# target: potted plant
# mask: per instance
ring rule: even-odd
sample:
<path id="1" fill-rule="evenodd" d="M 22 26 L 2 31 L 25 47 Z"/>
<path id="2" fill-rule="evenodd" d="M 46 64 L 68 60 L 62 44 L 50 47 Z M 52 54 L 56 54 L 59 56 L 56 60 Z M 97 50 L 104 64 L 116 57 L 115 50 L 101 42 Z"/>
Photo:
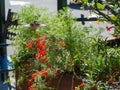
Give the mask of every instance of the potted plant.
<path id="1" fill-rule="evenodd" d="M 10 29 L 13 32 L 17 34 L 15 38 L 12 41 L 16 49 L 16 53 L 12 56 L 12 61 L 15 66 L 16 70 L 17 90 L 21 89 L 25 89 L 25 90 L 33 88 L 40 89 L 45 89 L 50 87 L 48 86 L 54 87 L 56 90 L 57 86 L 58 85 L 53 86 L 51 84 L 55 78 L 54 77 L 60 78 L 63 75 L 70 75 L 70 80 L 73 75 L 74 66 L 74 63 L 77 63 L 77 61 L 82 62 L 82 60 L 77 60 L 78 58 L 78 54 L 81 52 L 77 48 L 81 46 L 82 48 L 82 43 L 80 44 L 79 42 L 85 41 L 81 39 L 83 38 L 81 37 L 88 36 L 84 33 L 87 32 L 87 28 L 84 32 L 81 32 L 83 28 L 79 27 L 76 23 L 72 18 L 70 14 L 67 10 L 63 11 L 61 11 L 57 14 L 52 14 L 52 15 L 47 13 L 41 9 L 35 8 L 34 6 L 30 6 L 24 8 L 18 13 L 14 16 L 14 20 L 18 19 L 18 26 L 16 27 L 11 26 Z M 81 84 L 81 79 L 77 81 Z M 27 82 L 26 86 L 23 85 Z M 76 61 L 74 61 L 74 58 L 76 58 Z M 44 23 L 47 25 L 42 24 L 40 23 Z M 70 86 L 68 87 L 72 88 L 75 86 L 71 87 Z M 40 27 L 42 26 L 47 26 L 45 27 Z M 79 68 L 77 64 L 76 66 Z M 52 77 L 53 79 L 50 78 Z"/>
<path id="2" fill-rule="evenodd" d="M 101 38 L 98 32 L 94 35 L 89 32 L 89 28 L 85 27 L 81 27 L 73 18 L 70 13 L 69 9 L 60 10 L 57 14 L 55 13 L 53 14 L 49 13 L 44 9 L 37 8 L 33 6 L 28 6 L 23 8 L 20 12 L 15 15 L 13 20 L 18 20 L 18 25 L 17 27 L 11 26 L 10 29 L 12 32 L 16 33 L 16 37 L 12 40 L 13 45 L 15 46 L 16 50 L 15 54 L 11 56 L 12 60 L 12 62 L 14 65 L 16 69 L 16 76 L 17 90 L 66 90 L 91 88 L 91 90 L 95 90 L 94 88 L 98 89 L 97 87 L 101 86 L 101 84 L 95 84 L 98 82 L 104 80 L 105 77 L 103 75 L 102 80 L 99 76 L 104 72 L 108 73 L 107 70 L 107 66 L 109 66 L 110 70 L 115 64 L 116 63 L 118 64 L 115 68 L 114 70 L 118 69 L 117 70 L 117 76 L 119 72 L 118 68 L 119 64 L 119 59 L 117 62 L 116 59 L 119 58 L 118 54 L 119 53 L 115 51 L 117 54 L 114 58 L 116 62 L 111 63 L 112 59 L 111 57 L 112 53 L 108 53 L 107 50 L 109 49 L 106 45 L 106 41 L 101 41 L 100 42 Z M 90 83 L 86 85 L 87 81 L 90 81 Z M 93 32 L 96 29 L 92 28 Z M 106 81 L 108 80 L 110 76 L 106 79 Z M 107 60 L 111 58 L 111 61 Z M 102 66 L 104 62 L 105 66 Z M 105 71 L 102 72 L 103 68 Z M 110 71 L 109 74 L 113 73 Z M 112 63 L 109 65 L 107 64 Z"/>

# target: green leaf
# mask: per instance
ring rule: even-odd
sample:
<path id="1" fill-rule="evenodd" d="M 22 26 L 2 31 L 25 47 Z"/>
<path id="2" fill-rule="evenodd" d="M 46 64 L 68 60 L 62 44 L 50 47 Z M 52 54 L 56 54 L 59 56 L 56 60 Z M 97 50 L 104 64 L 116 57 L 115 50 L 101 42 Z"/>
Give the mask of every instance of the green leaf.
<path id="1" fill-rule="evenodd" d="M 114 16 L 109 17 L 113 20 L 117 20 L 118 18 L 115 16 Z"/>
<path id="2" fill-rule="evenodd" d="M 97 4 L 97 8 L 100 9 L 104 9 L 104 6 L 102 4 L 98 3 Z"/>
<path id="3" fill-rule="evenodd" d="M 114 9 L 118 8 L 118 4 L 115 4 L 114 7 Z"/>
<path id="4" fill-rule="evenodd" d="M 84 3 L 88 2 L 88 0 L 83 0 Z"/>

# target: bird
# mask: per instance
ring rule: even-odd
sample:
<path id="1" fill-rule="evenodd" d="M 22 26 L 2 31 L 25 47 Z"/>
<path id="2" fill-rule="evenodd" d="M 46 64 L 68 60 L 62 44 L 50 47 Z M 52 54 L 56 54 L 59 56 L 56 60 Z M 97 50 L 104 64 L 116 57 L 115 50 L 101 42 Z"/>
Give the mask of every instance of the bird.
<path id="1" fill-rule="evenodd" d="M 37 27 L 44 27 L 48 25 L 44 24 L 40 24 L 36 21 L 32 22 L 34 23 L 22 25 L 25 27 L 30 27 L 34 30 L 36 30 Z"/>

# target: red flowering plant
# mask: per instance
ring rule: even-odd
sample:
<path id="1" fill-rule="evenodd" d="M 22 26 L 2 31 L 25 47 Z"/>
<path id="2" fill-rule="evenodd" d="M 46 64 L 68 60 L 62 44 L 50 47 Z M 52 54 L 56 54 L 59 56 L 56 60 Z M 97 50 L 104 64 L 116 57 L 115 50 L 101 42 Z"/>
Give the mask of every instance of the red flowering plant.
<path id="1" fill-rule="evenodd" d="M 71 72 L 75 74 L 76 70 L 74 70 L 74 67 L 81 68 L 78 66 L 82 66 L 80 62 L 83 60 L 78 58 L 82 57 L 81 58 L 83 57 L 81 52 L 86 48 L 82 46 L 86 44 L 84 44 L 84 40 L 83 37 L 86 37 L 87 32 L 86 34 L 87 29 L 85 29 L 83 33 L 81 30 L 85 28 L 81 28 L 72 18 L 71 15 L 66 11 L 68 10 L 61 11 L 57 14 L 53 14 L 51 15 L 46 12 L 43 10 L 36 8 L 33 6 L 23 8 L 20 12 L 15 15 L 14 16 L 14 20 L 17 19 L 18 21 L 18 26 L 16 27 L 11 26 L 10 29 L 13 32 L 17 34 L 15 38 L 16 39 L 11 39 L 13 44 L 16 49 L 15 54 L 10 57 L 12 57 L 12 61 L 15 66 L 16 69 L 17 89 L 18 90 L 22 88 L 24 90 L 42 90 L 47 88 L 48 90 L 49 86 L 48 84 L 47 86 L 47 81 L 48 81 L 53 77 L 61 74 L 67 72 Z M 41 27 L 45 25 L 40 23 L 45 23 L 47 27 Z M 25 84 L 27 85 L 25 87 L 24 83 Z M 22 87 L 24 86 L 25 88 Z"/>
<path id="2" fill-rule="evenodd" d="M 81 76 L 83 76 L 88 79 L 90 79 L 90 77 L 86 77 L 92 75 L 92 78 L 98 81 L 101 80 L 108 80 L 110 76 L 106 79 L 105 74 L 109 73 L 113 73 L 112 69 L 111 68 L 109 72 L 106 71 L 108 71 L 107 66 L 111 67 L 112 65 L 115 66 L 114 70 L 118 70 L 119 73 L 119 60 L 115 60 L 120 57 L 118 56 L 120 52 L 112 53 L 113 49 L 111 52 L 107 53 L 108 49 L 105 42 L 100 41 L 101 39 L 102 38 L 98 34 L 94 35 L 89 32 L 89 28 L 85 27 L 81 27 L 73 18 L 71 15 L 70 11 L 65 9 L 56 14 L 50 14 L 41 9 L 35 8 L 34 6 L 30 6 L 22 9 L 23 10 L 13 17 L 18 20 L 18 26 L 16 27 L 11 26 L 10 29 L 13 32 L 17 34 L 15 38 L 12 41 L 16 51 L 14 55 L 12 55 L 12 61 L 15 66 L 16 70 L 16 77 L 18 86 L 17 90 L 29 90 L 48 90 L 52 88 L 49 84 L 50 84 L 51 79 L 58 76 L 63 76 L 69 74 L 74 77 L 77 77 L 80 81 L 78 84 L 71 87 L 73 90 L 75 86 L 78 90 L 86 87 L 85 83 L 82 80 Z M 115 58 L 111 58 L 111 57 L 114 53 Z M 113 61 L 117 63 L 109 63 Z M 92 29 L 93 31 L 97 31 L 93 28 Z M 27 88 L 23 88 L 23 86 L 25 87 Z M 41 26 L 46 26 L 44 27 Z"/>
<path id="3" fill-rule="evenodd" d="M 65 59 L 62 61 L 66 60 L 65 57 L 63 57 L 63 53 L 65 56 L 64 51 L 65 51 L 64 49 L 65 43 L 58 40 L 59 39 L 55 40 L 55 39 L 56 38 L 52 39 L 49 40 L 47 36 L 45 35 L 41 36 L 36 36 L 35 39 L 31 40 L 28 40 L 26 43 L 26 50 L 29 52 L 31 52 L 31 50 L 33 51 L 34 49 L 35 53 L 33 57 L 35 58 L 35 62 L 39 63 L 38 64 L 38 67 L 33 69 L 33 71 L 32 76 L 31 74 L 29 81 L 28 79 L 28 83 L 30 86 L 29 85 L 28 90 L 34 90 L 34 89 L 36 90 L 37 87 L 38 90 L 40 89 L 49 88 L 45 86 L 45 82 L 47 76 L 48 77 L 52 75 L 54 76 L 57 75 L 57 71 L 58 73 L 57 69 L 60 68 L 61 68 L 60 65 L 62 65 L 63 62 L 59 63 L 61 62 L 59 62 L 59 58 L 63 58 Z M 55 56 L 53 52 L 57 53 L 56 54 Z M 64 66 L 62 67 L 63 69 L 64 67 Z M 53 60 L 50 59 L 52 58 Z M 51 37 L 53 38 L 53 36 Z M 62 68 L 61 70 L 63 70 Z M 39 77 L 39 81 L 38 79 Z"/>

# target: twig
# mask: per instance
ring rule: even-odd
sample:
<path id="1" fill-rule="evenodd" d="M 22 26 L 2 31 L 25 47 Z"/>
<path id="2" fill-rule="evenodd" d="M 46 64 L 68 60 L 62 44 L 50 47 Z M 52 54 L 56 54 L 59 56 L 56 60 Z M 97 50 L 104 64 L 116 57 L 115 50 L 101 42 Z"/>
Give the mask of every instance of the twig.
<path id="1" fill-rule="evenodd" d="M 99 14 L 106 18 L 109 22 L 110 21 L 116 25 L 118 25 L 118 23 L 113 20 L 107 15 L 100 11 L 97 7 L 97 0 L 95 0 L 95 8 L 94 8 L 98 13 Z"/>
<path id="2" fill-rule="evenodd" d="M 71 90 L 73 90 L 74 80 L 74 74 L 72 77 L 72 81 Z"/>
<path id="3" fill-rule="evenodd" d="M 56 90 L 58 90 L 60 83 L 62 79 L 65 72 L 61 75 L 61 76 L 59 80 L 58 79 L 57 88 Z"/>

